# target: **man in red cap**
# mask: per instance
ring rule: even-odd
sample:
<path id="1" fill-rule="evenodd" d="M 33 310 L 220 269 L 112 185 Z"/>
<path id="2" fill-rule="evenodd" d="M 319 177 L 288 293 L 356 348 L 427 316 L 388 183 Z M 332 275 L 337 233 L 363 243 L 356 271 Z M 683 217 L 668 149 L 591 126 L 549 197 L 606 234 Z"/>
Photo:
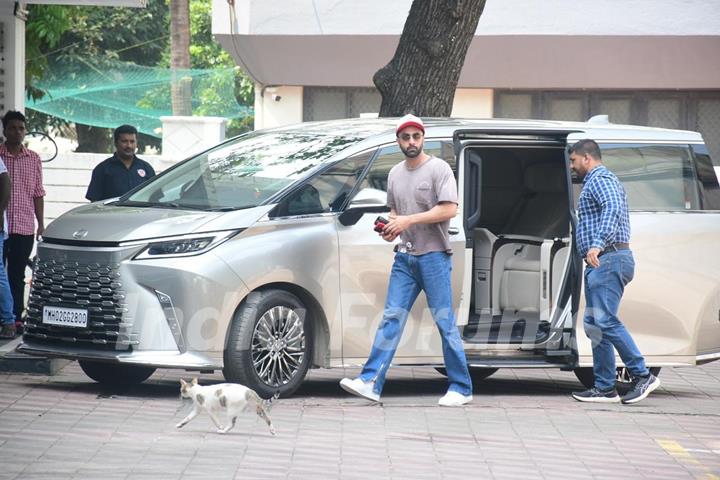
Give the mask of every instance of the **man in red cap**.
<path id="1" fill-rule="evenodd" d="M 391 272 L 383 318 L 378 327 L 370 354 L 359 377 L 354 379 L 345 378 L 339 383 L 345 391 L 379 403 L 387 371 L 396 350 L 411 308 L 421 290 L 425 292 L 428 304 L 441 336 L 443 353 L 449 384 L 448 392 L 437 402 L 442 406 L 460 406 L 472 402 L 472 386 L 462 342 L 453 313 L 451 283 L 451 249 L 448 231 L 450 219 L 456 215 L 458 202 L 456 181 L 449 165 L 443 160 L 427 155 L 423 150 L 425 128 L 421 119 L 413 115 L 406 115 L 400 119 L 396 128 L 397 142 L 406 159 L 392 168 L 388 176 L 387 203 L 390 208 L 389 221 L 380 234 L 385 241 L 392 242 L 400 236 L 400 243 L 395 245 L 395 259 Z"/>

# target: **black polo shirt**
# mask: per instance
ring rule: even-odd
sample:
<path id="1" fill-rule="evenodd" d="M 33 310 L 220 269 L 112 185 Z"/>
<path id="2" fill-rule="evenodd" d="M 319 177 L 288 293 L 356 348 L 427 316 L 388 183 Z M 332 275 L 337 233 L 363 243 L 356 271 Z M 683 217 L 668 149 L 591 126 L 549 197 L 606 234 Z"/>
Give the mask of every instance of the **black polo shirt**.
<path id="1" fill-rule="evenodd" d="M 97 164 L 92 173 L 92 177 L 86 193 L 86 198 L 92 202 L 120 196 L 155 176 L 155 171 L 149 163 L 135 156 L 130 168 L 126 168 L 120 159 L 115 155 Z"/>

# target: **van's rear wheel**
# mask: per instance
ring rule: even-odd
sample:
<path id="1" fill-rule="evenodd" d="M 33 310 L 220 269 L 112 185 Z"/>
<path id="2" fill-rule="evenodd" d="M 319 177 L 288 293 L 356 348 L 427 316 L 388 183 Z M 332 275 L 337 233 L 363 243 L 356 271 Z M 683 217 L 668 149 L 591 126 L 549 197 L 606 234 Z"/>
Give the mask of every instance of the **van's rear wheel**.
<path id="1" fill-rule="evenodd" d="M 630 389 L 632 381 L 632 376 L 626 367 L 618 367 L 616 374 L 616 388 L 620 391 L 624 392 Z M 594 375 L 592 367 L 581 367 L 573 370 L 578 380 L 582 383 L 584 387 L 589 389 L 594 386 Z M 661 369 L 661 367 L 650 367 L 649 370 L 654 376 L 658 376 Z"/>
<path id="2" fill-rule="evenodd" d="M 472 367 L 468 367 L 471 379 L 474 382 L 472 383 L 481 381 L 485 379 L 493 374 L 498 371 L 498 368 L 476 367 Z M 440 373 L 445 376 L 447 376 L 446 369 L 443 367 L 436 367 L 435 369 Z"/>
<path id="3" fill-rule="evenodd" d="M 79 364 L 84 373 L 93 380 L 104 385 L 112 385 L 129 386 L 141 383 L 147 379 L 155 372 L 156 368 L 132 365 L 82 360 L 79 360 Z"/>
<path id="4" fill-rule="evenodd" d="M 236 313 L 229 333 L 227 347 L 224 354 L 224 363 L 223 374 L 228 381 L 240 383 L 254 390 L 263 398 L 269 398 L 278 393 L 281 397 L 290 396 L 301 384 L 311 363 L 312 349 L 312 322 L 304 305 L 294 294 L 281 290 L 265 290 L 251 293 Z"/>

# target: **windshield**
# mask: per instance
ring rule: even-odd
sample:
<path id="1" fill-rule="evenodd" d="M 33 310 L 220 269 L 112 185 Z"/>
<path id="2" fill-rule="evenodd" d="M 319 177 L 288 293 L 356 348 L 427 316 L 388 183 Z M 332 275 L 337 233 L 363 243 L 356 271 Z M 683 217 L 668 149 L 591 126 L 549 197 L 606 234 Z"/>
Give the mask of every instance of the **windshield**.
<path id="1" fill-rule="evenodd" d="M 298 179 L 302 177 L 336 153 L 359 139 L 352 136 L 337 136 L 308 132 L 268 132 L 249 134 L 215 148 L 196 157 L 189 159 L 166 174 L 156 178 L 117 204 L 125 205 L 207 210 L 228 210 L 253 207 L 258 205 Z"/>

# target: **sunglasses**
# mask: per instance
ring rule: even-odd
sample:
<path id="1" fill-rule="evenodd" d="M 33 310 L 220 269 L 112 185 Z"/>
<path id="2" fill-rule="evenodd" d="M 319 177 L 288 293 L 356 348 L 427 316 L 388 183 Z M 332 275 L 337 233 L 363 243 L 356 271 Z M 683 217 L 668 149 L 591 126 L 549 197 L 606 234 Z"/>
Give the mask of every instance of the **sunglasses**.
<path id="1" fill-rule="evenodd" d="M 404 141 L 408 141 L 412 138 L 414 140 L 419 140 L 423 137 L 423 133 L 417 132 L 413 134 L 404 133 L 400 135 L 399 136 L 400 139 Z"/>

